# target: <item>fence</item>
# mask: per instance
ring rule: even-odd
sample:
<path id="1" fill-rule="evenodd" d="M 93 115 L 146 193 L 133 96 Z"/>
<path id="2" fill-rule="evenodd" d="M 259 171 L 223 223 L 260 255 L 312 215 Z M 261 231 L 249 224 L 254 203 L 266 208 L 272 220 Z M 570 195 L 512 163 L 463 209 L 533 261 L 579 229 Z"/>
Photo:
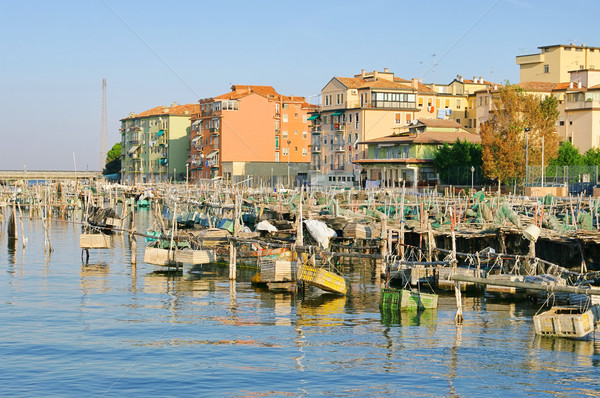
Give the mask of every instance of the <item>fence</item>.
<path id="1" fill-rule="evenodd" d="M 524 183 L 528 186 L 568 186 L 569 193 L 575 194 L 584 193 L 592 195 L 593 187 L 598 185 L 599 179 L 599 166 L 546 166 L 542 175 L 542 166 L 528 166 Z"/>
<path id="2" fill-rule="evenodd" d="M 477 186 L 490 182 L 484 178 L 481 167 L 461 166 L 456 166 L 448 169 L 442 172 L 439 172 L 440 178 L 440 183 L 445 185 L 462 186 L 470 186 L 472 185 Z"/>

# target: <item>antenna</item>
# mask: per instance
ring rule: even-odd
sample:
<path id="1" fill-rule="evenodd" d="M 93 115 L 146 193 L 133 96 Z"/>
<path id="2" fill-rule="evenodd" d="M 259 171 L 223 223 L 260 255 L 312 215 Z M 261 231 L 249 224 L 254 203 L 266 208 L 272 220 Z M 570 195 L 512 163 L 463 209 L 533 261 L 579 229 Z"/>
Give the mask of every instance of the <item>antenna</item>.
<path id="1" fill-rule="evenodd" d="M 107 133 L 107 110 L 106 87 L 106 80 L 107 79 L 103 78 L 102 83 L 102 107 L 101 130 L 101 136 L 100 157 L 100 161 L 99 163 L 101 172 L 103 170 L 105 165 L 107 152 L 107 140 L 108 142 Z"/>

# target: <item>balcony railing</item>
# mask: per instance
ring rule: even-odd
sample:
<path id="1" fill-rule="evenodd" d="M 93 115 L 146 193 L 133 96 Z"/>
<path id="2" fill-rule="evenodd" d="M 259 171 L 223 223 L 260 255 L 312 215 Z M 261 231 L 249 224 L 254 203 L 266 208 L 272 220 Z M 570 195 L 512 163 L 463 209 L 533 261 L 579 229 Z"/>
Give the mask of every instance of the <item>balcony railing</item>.
<path id="1" fill-rule="evenodd" d="M 218 128 L 212 127 L 214 128 L 209 128 L 209 132 L 214 133 L 218 133 L 220 132 L 220 128 L 216 127 Z"/>
<path id="2" fill-rule="evenodd" d="M 600 101 L 578 101 L 574 102 L 566 102 L 566 105 L 565 110 L 580 110 L 585 109 L 600 108 Z"/>
<path id="3" fill-rule="evenodd" d="M 322 148 L 320 145 L 313 145 L 311 148 L 311 152 L 315 153 L 317 152 L 321 152 Z"/>
<path id="4" fill-rule="evenodd" d="M 342 132 L 346 130 L 346 126 L 345 123 L 332 123 L 331 126 L 331 130 L 334 131 L 338 132 Z"/>

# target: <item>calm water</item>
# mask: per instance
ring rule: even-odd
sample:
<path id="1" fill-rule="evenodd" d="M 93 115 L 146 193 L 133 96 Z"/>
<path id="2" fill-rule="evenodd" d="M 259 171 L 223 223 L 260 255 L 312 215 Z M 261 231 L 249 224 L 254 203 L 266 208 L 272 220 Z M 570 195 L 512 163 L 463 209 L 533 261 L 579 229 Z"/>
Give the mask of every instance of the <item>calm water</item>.
<path id="1" fill-rule="evenodd" d="M 458 328 L 454 324 L 455 303 L 453 295 L 441 296 L 438 310 L 392 318 L 378 311 L 379 289 L 363 265 L 352 265 L 347 298 L 310 292 L 305 299 L 291 295 L 258 290 L 249 285 L 253 271 L 239 270 L 237 283 L 230 285 L 225 267 L 193 267 L 179 274 L 165 273 L 142 262 L 144 245 L 138 241 L 138 267 L 130 266 L 131 249 L 128 240 L 117 236 L 112 250 L 92 250 L 88 265 L 83 263 L 78 245 L 79 226 L 63 222 L 52 222 L 51 240 L 55 249 L 49 257 L 44 256 L 43 228 L 38 221 L 25 221 L 26 249 L 9 245 L 4 224 L 0 238 L 0 325 L 0 395 L 13 397 L 66 396 L 120 397 L 127 396 L 175 397 L 188 396 L 410 396 L 429 397 L 452 396 L 476 397 L 535 396 L 600 396 L 600 342 L 535 338 L 531 317 L 539 308 L 528 303 L 506 304 L 481 297 L 463 297 L 465 324 Z M 139 229 L 148 224 L 149 211 L 137 213 Z"/>

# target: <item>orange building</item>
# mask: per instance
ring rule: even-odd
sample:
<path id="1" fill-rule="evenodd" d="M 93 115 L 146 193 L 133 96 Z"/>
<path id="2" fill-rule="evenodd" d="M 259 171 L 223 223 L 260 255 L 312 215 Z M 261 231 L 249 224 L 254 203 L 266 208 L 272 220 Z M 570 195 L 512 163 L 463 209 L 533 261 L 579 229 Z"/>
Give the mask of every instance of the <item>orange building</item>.
<path id="1" fill-rule="evenodd" d="M 274 183 L 291 183 L 298 177 L 306 177 L 310 161 L 309 149 L 310 141 L 308 125 L 308 113 L 315 107 L 306 103 L 304 97 L 285 96 L 278 94 L 272 86 L 258 86 L 234 85 L 229 93 L 215 97 L 200 100 L 200 113 L 192 116 L 190 164 L 190 176 L 192 180 L 222 177 L 236 182 L 244 180 L 248 176 L 270 180 Z"/>

